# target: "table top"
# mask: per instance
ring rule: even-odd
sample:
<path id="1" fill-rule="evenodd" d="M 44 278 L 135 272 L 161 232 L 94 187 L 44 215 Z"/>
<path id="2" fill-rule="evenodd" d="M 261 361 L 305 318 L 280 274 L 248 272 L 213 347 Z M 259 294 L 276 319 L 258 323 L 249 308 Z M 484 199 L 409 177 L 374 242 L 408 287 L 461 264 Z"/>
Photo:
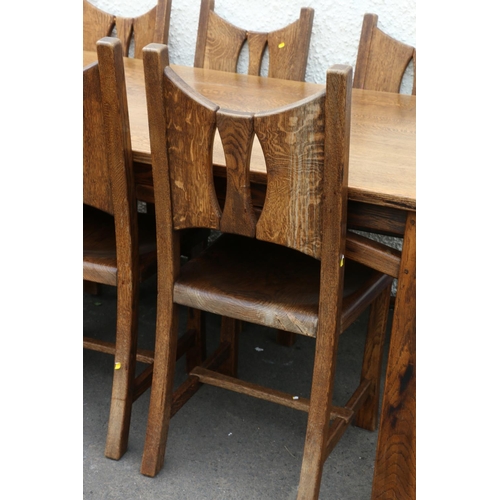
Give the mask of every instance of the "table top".
<path id="1" fill-rule="evenodd" d="M 416 96 L 353 89 L 352 98 L 351 137 L 348 190 L 350 200 L 416 211 Z M 253 76 L 196 68 L 172 65 L 175 72 L 197 91 L 220 106 L 227 109 L 258 112 L 276 108 L 303 99 L 324 89 L 324 85 Z M 132 146 L 135 161 L 147 164 L 151 162 L 143 67 L 142 59 L 124 58 L 124 62 L 129 110 Z M 265 164 L 259 141 L 254 141 L 251 168 L 253 180 L 265 179 Z M 214 143 L 214 165 L 226 165 L 220 139 Z M 84 51 L 84 66 L 96 61 L 96 53 Z"/>

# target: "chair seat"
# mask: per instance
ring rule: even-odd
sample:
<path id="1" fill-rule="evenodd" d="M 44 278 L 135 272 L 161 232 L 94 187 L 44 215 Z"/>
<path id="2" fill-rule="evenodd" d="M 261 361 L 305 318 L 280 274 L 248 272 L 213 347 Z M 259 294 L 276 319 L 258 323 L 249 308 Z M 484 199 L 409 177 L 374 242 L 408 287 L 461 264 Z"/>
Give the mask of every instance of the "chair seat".
<path id="1" fill-rule="evenodd" d="M 89 206 L 84 206 L 83 221 L 83 279 L 94 282 L 116 286 L 117 280 L 116 237 L 113 216 Z M 155 223 L 154 218 L 144 214 L 138 214 L 139 236 L 139 277 L 141 281 L 156 273 L 156 246 Z"/>
<path id="2" fill-rule="evenodd" d="M 186 263 L 182 268 L 174 286 L 174 301 L 179 304 L 233 318 L 304 335 L 316 337 L 318 318 L 320 274 L 320 261 L 289 248 L 246 237 L 224 234 L 199 256 Z M 370 300 L 375 290 L 387 286 L 389 277 L 355 262 L 347 260 L 344 279 L 343 330 L 349 325 L 350 304 L 355 302 L 357 308 L 364 299 Z"/>

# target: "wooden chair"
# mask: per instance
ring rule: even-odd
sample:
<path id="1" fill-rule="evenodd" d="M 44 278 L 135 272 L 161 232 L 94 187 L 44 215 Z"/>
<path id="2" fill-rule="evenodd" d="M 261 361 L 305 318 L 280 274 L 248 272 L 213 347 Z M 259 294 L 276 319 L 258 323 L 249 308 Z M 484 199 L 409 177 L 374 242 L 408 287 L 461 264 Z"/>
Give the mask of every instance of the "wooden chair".
<path id="1" fill-rule="evenodd" d="M 127 103 L 121 43 L 117 38 L 104 38 L 97 43 L 98 62 L 83 69 L 83 203 L 83 278 L 86 282 L 117 286 L 117 323 L 115 344 L 84 336 L 84 347 L 89 349 L 114 355 L 114 372 L 105 456 L 118 460 L 127 449 L 132 403 L 151 385 L 153 353 L 137 348 L 139 291 L 139 283 L 155 274 L 157 269 L 156 248 L 156 235 L 154 218 L 137 212 Z M 201 348 L 201 328 L 196 325 L 197 330 L 179 344 L 179 356 L 186 352 L 189 366 L 198 362 L 197 354 Z M 136 361 L 151 364 L 139 376 L 135 377 Z"/>
<path id="2" fill-rule="evenodd" d="M 135 43 L 134 58 L 142 59 L 142 49 L 148 44 L 154 42 L 167 44 L 170 21 L 171 4 L 172 0 L 158 0 L 157 5 L 143 15 L 133 18 L 124 18 L 102 11 L 86 0 L 83 0 L 83 18 L 84 22 L 83 39 L 83 50 L 96 51 L 96 42 L 102 38 L 111 36 L 113 30 L 116 26 L 117 37 L 121 40 L 123 53 L 129 57 L 132 35 Z"/>
<path id="3" fill-rule="evenodd" d="M 309 413 L 298 499 L 318 498 L 323 462 L 357 413 L 357 424 L 370 429 L 376 426 L 382 353 L 392 278 L 344 258 L 346 238 L 347 183 L 349 160 L 350 108 L 352 68 L 340 65 L 328 71 L 326 90 L 293 105 L 267 112 L 253 114 L 224 110 L 189 88 L 168 65 L 167 46 L 152 43 L 144 51 L 145 75 L 157 216 L 158 258 L 158 304 L 154 370 L 145 445 L 141 473 L 155 476 L 163 465 L 170 419 L 202 384 L 209 384 L 277 403 Z M 310 400 L 237 379 L 237 337 L 234 328 L 222 335 L 219 348 L 191 372 L 186 381 L 173 393 L 179 305 L 316 338 L 316 350 Z M 360 384 L 344 407 L 331 406 L 338 336 L 370 305 L 371 311 Z M 267 195 L 260 217 L 256 216 L 248 189 L 250 154 L 255 133 L 261 144 L 268 167 Z M 191 227 L 207 227 L 224 233 L 211 246 L 183 266 L 179 266 L 179 231 Z M 226 154 L 228 179 L 224 209 L 219 207 L 211 174 L 212 144 L 217 127 Z"/>
<path id="4" fill-rule="evenodd" d="M 199 24 L 194 66 L 230 72 L 236 72 L 241 49 L 246 40 L 249 50 L 249 58 L 248 75 L 260 75 L 263 56 L 267 45 L 269 52 L 269 62 L 268 77 L 291 80 L 304 81 L 306 70 L 314 13 L 313 8 L 302 8 L 298 20 L 279 30 L 270 33 L 249 31 L 236 27 L 219 16 L 214 11 L 214 0 L 201 0 Z M 282 345 L 290 346 L 295 343 L 296 337 L 293 333 L 277 330 L 277 342 Z M 223 329 L 228 326 L 223 318 Z M 237 326 L 241 330 L 241 323 Z"/>
<path id="5" fill-rule="evenodd" d="M 248 44 L 249 52 L 249 60 L 248 75 L 260 75 L 262 60 L 266 46 L 269 50 L 269 77 L 300 81 L 304 81 L 311 35 L 314 12 L 313 8 L 302 8 L 299 19 L 283 28 L 269 33 L 248 31 L 237 27 L 226 21 L 214 12 L 214 0 L 202 0 L 201 4 L 194 67 L 213 69 L 231 72 L 237 72 L 237 66 L 240 53 L 245 40 Z"/>
<path id="6" fill-rule="evenodd" d="M 354 88 L 387 92 L 399 93 L 403 76 L 411 60 L 414 62 L 414 74 L 412 94 L 416 96 L 416 49 L 392 38 L 377 27 L 378 15 L 366 13 L 364 17 L 358 51 L 353 84 Z"/>
<path id="7" fill-rule="evenodd" d="M 416 95 L 416 49 L 392 38 L 377 27 L 378 15 L 366 13 L 364 16 L 358 51 L 353 83 L 353 87 L 368 90 L 399 93 L 404 73 L 413 58 L 414 67 L 412 95 Z M 391 307 L 394 303 L 394 298 L 391 298 Z M 355 234 L 351 233 L 352 238 L 357 238 Z"/>

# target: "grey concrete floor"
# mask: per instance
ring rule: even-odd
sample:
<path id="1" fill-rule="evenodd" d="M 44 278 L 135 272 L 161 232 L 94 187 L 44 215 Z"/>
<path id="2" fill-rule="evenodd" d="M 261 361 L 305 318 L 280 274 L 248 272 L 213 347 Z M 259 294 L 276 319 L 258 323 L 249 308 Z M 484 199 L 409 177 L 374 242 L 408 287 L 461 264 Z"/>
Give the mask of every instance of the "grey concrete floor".
<path id="1" fill-rule="evenodd" d="M 113 356 L 84 350 L 83 400 L 83 498 L 91 500 L 105 499 L 134 500 L 170 499 L 183 500 L 229 500 L 260 499 L 295 500 L 299 481 L 307 414 L 210 386 L 204 386 L 171 420 L 164 468 L 154 479 L 140 475 L 140 470 L 150 394 L 149 390 L 134 403 L 128 450 L 119 461 L 107 459 L 104 454 L 113 367 Z M 245 323 L 240 339 L 239 378 L 269 386 L 305 397 L 309 396 L 315 340 L 301 336 L 292 348 L 277 345 L 273 330 Z M 350 426 L 325 463 L 319 499 L 362 500 L 370 498 L 377 433 Z M 344 404 L 358 383 L 367 319 L 366 315 L 352 325 L 342 337 L 339 348 L 334 403 Z M 116 290 L 112 287 L 103 287 L 100 296 L 84 295 L 84 335 L 113 340 L 116 317 Z M 141 347 L 150 348 L 154 347 L 156 284 L 154 278 L 141 285 L 141 296 L 139 330 Z M 209 350 L 217 345 L 219 317 L 208 315 L 207 320 L 207 341 Z M 186 377 L 184 361 L 182 357 L 177 365 L 176 386 Z"/>

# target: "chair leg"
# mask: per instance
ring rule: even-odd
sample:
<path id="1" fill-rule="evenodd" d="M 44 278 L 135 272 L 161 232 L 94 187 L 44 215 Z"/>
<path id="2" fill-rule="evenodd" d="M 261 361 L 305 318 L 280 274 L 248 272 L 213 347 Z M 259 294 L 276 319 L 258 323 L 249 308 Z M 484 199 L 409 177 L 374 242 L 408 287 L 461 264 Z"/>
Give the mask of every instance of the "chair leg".
<path id="1" fill-rule="evenodd" d="M 127 449 L 131 415 L 135 375 L 138 329 L 137 309 L 138 305 L 138 287 L 134 285 L 128 291 L 126 286 L 118 287 L 117 294 L 117 319 L 115 365 L 113 380 L 108 431 L 105 452 L 105 456 L 116 460 L 120 459 Z"/>
<path id="2" fill-rule="evenodd" d="M 317 336 L 309 413 L 299 487 L 297 500 L 318 500 L 322 474 L 329 428 L 335 370 L 335 364 L 339 337 L 338 328 L 334 325 L 330 326 L 334 329 L 335 335 L 322 334 L 319 327 Z"/>
<path id="3" fill-rule="evenodd" d="M 147 476 L 153 477 L 160 471 L 163 466 L 171 413 L 175 372 L 178 326 L 178 306 L 163 298 L 163 294 L 159 292 L 158 299 L 157 328 L 153 374 L 149 410 L 144 449 L 141 468 L 141 473 Z"/>
<path id="4" fill-rule="evenodd" d="M 202 311 L 189 308 L 188 310 L 187 331 L 195 331 L 195 346 L 186 353 L 186 371 L 188 373 L 197 366 L 199 366 L 206 358 L 206 344 L 205 321 L 205 315 Z M 207 238 L 204 238 L 196 244 L 191 245 L 186 253 L 189 260 L 199 255 L 207 246 Z"/>
<path id="5" fill-rule="evenodd" d="M 368 330 L 365 345 L 365 349 L 361 376 L 361 380 L 370 380 L 372 383 L 372 389 L 369 396 L 356 415 L 355 425 L 373 432 L 377 426 L 379 403 L 380 387 L 384 342 L 387 326 L 387 322 L 390 300 L 390 295 L 391 287 L 389 287 L 371 304 Z"/>
<path id="6" fill-rule="evenodd" d="M 290 347 L 294 345 L 295 344 L 297 339 L 297 335 L 296 334 L 292 332 L 288 332 L 280 330 L 276 330 L 276 339 L 278 344 L 286 347 Z"/>
<path id="7" fill-rule="evenodd" d="M 238 367 L 238 354 L 239 336 L 242 326 L 242 322 L 234 319 L 222 316 L 221 321 L 221 327 L 220 342 L 227 342 L 231 345 L 229 357 L 220 368 L 219 372 L 232 377 L 237 377 Z"/>
<path id="8" fill-rule="evenodd" d="M 87 280 L 83 280 L 83 292 L 92 295 L 99 295 L 101 291 L 101 287 L 100 283 L 92 282 Z"/>
<path id="9" fill-rule="evenodd" d="M 195 343 L 193 347 L 186 352 L 186 371 L 188 373 L 197 366 L 199 366 L 206 358 L 206 344 L 205 321 L 205 314 L 200 310 L 189 308 L 188 309 L 187 331 L 195 331 Z"/>

